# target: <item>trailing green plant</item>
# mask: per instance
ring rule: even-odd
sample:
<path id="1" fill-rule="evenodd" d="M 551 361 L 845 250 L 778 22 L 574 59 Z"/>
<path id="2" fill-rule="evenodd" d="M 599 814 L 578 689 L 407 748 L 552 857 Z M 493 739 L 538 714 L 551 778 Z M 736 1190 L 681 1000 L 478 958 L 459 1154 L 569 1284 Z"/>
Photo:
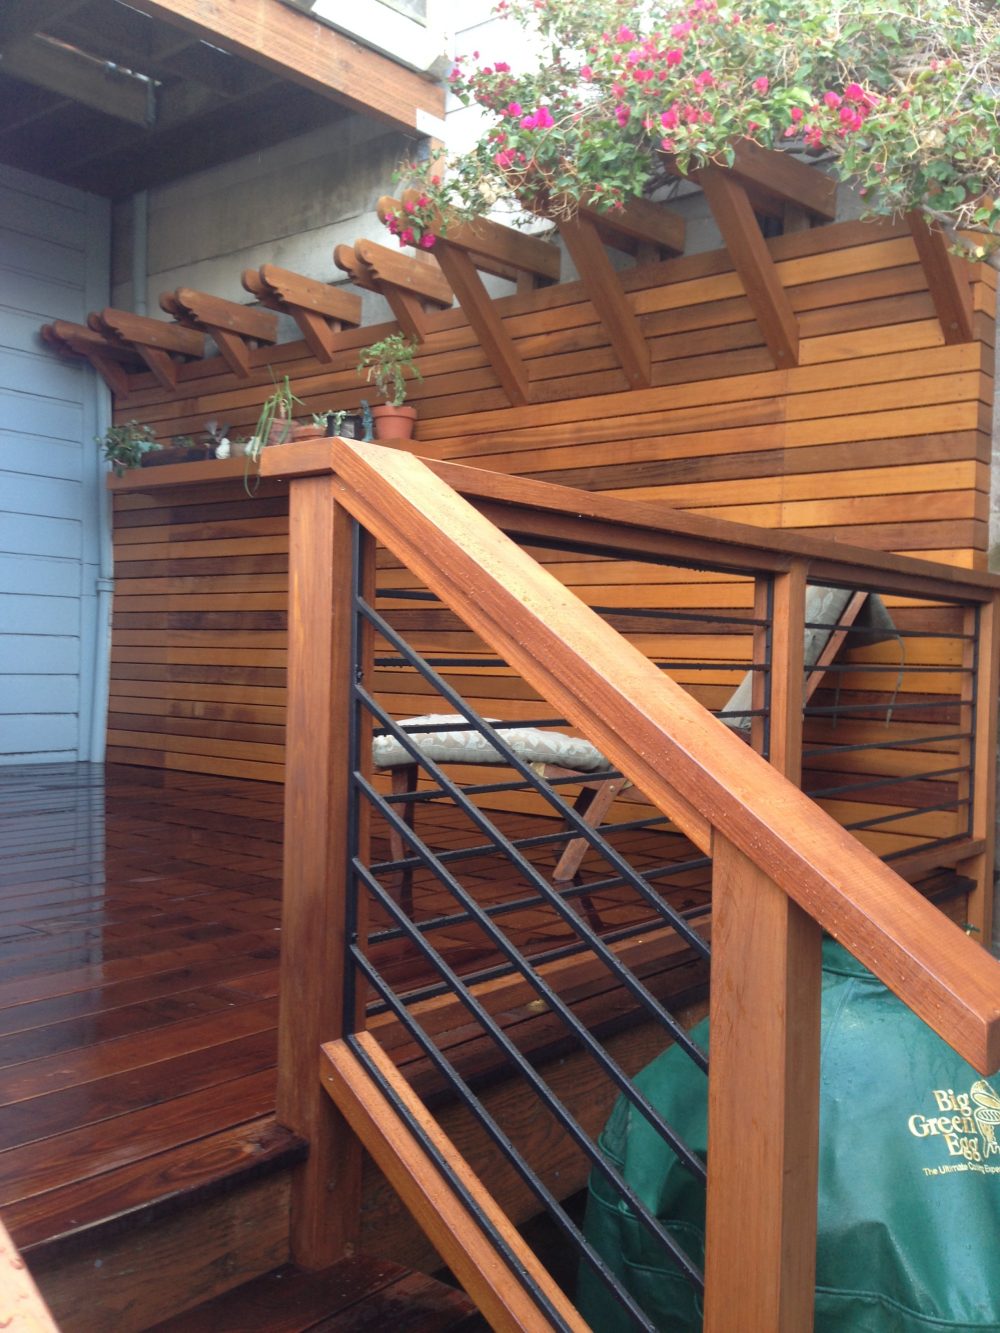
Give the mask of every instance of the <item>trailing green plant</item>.
<path id="1" fill-rule="evenodd" d="M 582 203 L 605 210 L 623 206 L 633 196 L 667 197 L 681 178 L 710 163 L 731 165 L 740 140 L 821 158 L 836 177 L 854 184 L 869 215 L 897 216 L 915 209 L 961 235 L 966 254 L 978 259 L 997 245 L 1000 211 L 1000 5 L 990 0 L 673 0 L 500 0 L 496 10 L 527 29 L 531 55 L 520 72 L 504 61 L 459 59 L 451 75 L 452 91 L 487 115 L 478 143 L 445 167 L 440 159 L 411 170 L 401 210 L 384 219 L 401 244 L 430 245 L 455 211 L 476 215 L 506 200 L 513 208 L 542 201 L 553 215 L 570 215 Z"/>
<path id="2" fill-rule="evenodd" d="M 400 407 L 407 396 L 406 373 L 413 375 L 418 381 L 423 379 L 415 360 L 419 345 L 416 340 L 407 338 L 398 331 L 371 345 L 362 352 L 357 365 L 357 374 L 365 372 L 367 381 L 373 384 L 389 406 Z"/>
<path id="3" fill-rule="evenodd" d="M 155 430 L 150 426 L 133 419 L 121 425 L 109 427 L 103 436 L 95 436 L 95 441 L 103 447 L 104 458 L 112 463 L 115 476 L 122 476 L 127 470 L 140 467 L 143 456 L 152 451 L 164 448 L 156 439 Z"/>
<path id="4" fill-rule="evenodd" d="M 264 447 L 271 443 L 283 443 L 290 439 L 293 422 L 293 413 L 295 405 L 303 406 L 302 401 L 292 391 L 289 377 L 285 375 L 281 383 L 276 385 L 274 392 L 265 399 L 256 424 L 245 451 L 247 458 L 257 463 Z M 279 438 L 272 441 L 271 436 L 276 433 Z M 275 433 L 275 426 L 281 426 Z"/>

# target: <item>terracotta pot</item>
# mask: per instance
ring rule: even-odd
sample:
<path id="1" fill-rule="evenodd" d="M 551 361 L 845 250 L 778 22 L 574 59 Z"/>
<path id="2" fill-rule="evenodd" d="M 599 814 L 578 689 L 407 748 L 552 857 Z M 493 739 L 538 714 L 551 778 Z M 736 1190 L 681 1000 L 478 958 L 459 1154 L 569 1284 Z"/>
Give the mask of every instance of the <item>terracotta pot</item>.
<path id="1" fill-rule="evenodd" d="M 397 407 L 383 405 L 372 408 L 375 440 L 402 439 L 409 439 L 413 437 L 417 413 L 416 408 L 405 405 Z"/>

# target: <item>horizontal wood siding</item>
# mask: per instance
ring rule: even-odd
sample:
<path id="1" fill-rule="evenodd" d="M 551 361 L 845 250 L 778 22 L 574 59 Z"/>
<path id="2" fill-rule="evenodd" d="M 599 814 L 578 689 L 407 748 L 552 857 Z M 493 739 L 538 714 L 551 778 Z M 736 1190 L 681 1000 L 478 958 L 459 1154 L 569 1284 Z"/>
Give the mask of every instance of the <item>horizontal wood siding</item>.
<path id="1" fill-rule="evenodd" d="M 725 252 L 695 255 L 630 270 L 620 275 L 653 351 L 653 387 L 630 391 L 581 283 L 567 283 L 498 301 L 539 402 L 512 409 L 459 309 L 434 315 L 411 399 L 419 407 L 417 453 L 770 527 L 788 529 L 972 567 L 985 564 L 992 391 L 994 274 L 975 268 L 976 343 L 945 347 L 910 235 L 881 225 L 846 223 L 769 241 L 802 327 L 801 365 L 776 371 Z M 238 482 L 115 495 L 116 589 L 109 756 L 123 762 L 267 779 L 282 775 L 287 571 L 287 506 L 284 487 L 268 482 L 250 499 Z M 197 431 L 214 415 L 247 434 L 275 377 L 288 373 L 307 410 L 355 407 L 363 390 L 354 369 L 359 350 L 392 326 L 337 334 L 339 350 L 329 367 L 315 363 L 301 341 L 254 352 L 251 378 L 239 384 L 216 359 L 187 365 L 172 396 L 141 375 L 117 415 L 151 421 L 160 437 Z M 537 555 L 588 603 L 614 613 L 647 608 L 752 615 L 751 579 L 540 550 Z M 693 662 L 671 672 L 710 708 L 728 700 L 752 658 L 750 635 L 701 625 L 659 633 L 627 617 L 618 623 L 656 659 Z M 483 649 L 446 611 L 391 597 L 417 580 L 381 551 L 378 581 L 385 607 L 421 650 L 473 655 Z M 954 612 L 901 604 L 891 611 L 900 628 L 933 626 L 942 638 L 907 640 L 904 692 L 956 690 L 958 678 L 922 677 L 911 668 L 961 662 Z M 511 718 L 540 717 L 538 698 L 500 665 L 451 673 L 483 714 Z M 859 670 L 842 676 L 839 688 L 858 700 L 890 702 L 896 678 L 863 667 L 899 664 L 899 646 L 893 643 L 851 650 Z M 829 760 L 834 770 L 878 775 L 925 771 L 926 740 L 911 750 L 894 745 L 864 758 Z M 397 716 L 438 708 L 415 673 L 385 669 L 375 682 Z M 938 834 L 953 815 L 928 815 L 861 836 L 883 853 Z M 806 742 L 838 746 L 873 730 L 870 722 L 809 723 Z M 873 814 L 872 795 L 830 804 L 844 821 Z M 932 804 L 926 783 L 904 794 L 916 806 Z M 903 710 L 891 722 L 894 741 L 913 720 Z M 826 760 L 806 764 L 813 786 Z M 921 717 L 912 736 L 934 734 Z M 692 668 L 704 658 L 716 663 L 710 672 Z"/>

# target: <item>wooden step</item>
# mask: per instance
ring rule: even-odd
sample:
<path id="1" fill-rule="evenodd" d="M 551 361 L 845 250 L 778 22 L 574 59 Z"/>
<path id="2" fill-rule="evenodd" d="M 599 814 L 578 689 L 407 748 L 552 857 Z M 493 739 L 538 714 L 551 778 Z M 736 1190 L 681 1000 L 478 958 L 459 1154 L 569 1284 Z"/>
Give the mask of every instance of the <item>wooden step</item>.
<path id="1" fill-rule="evenodd" d="M 389 1329 L 394 1333 L 473 1333 L 489 1329 L 464 1293 L 431 1277 L 385 1260 L 357 1254 L 320 1273 L 308 1273 L 287 1264 L 212 1300 L 154 1326 L 149 1333 L 302 1333 L 335 1330 L 339 1333 L 364 1333 Z"/>

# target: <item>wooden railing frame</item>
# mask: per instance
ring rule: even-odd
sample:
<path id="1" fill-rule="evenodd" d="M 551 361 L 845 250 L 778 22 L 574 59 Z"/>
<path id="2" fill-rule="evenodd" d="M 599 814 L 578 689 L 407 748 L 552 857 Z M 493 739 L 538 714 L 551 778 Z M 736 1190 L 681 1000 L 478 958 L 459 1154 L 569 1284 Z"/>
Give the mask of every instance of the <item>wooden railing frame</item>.
<path id="1" fill-rule="evenodd" d="M 315 936 L 339 929 L 332 918 L 347 867 L 331 830 L 341 792 L 332 709 L 344 720 L 343 572 L 321 572 L 325 553 L 343 560 L 343 517 L 347 512 L 405 563 L 533 686 L 596 743 L 616 766 L 714 858 L 713 1013 L 706 1329 L 719 1333 L 738 1325 L 753 1333 L 809 1329 L 812 1321 L 819 1037 L 819 927 L 831 932 L 977 1068 L 989 1075 L 1000 1062 L 1000 966 L 790 783 L 798 764 L 796 692 L 801 690 L 802 610 L 807 575 L 883 590 L 960 597 L 976 604 L 990 631 L 979 640 L 977 681 L 996 697 L 996 579 L 767 533 L 770 561 L 761 535 L 720 531 L 710 553 L 705 523 L 669 513 L 681 532 L 656 530 L 636 507 L 539 484 L 427 465 L 410 453 L 331 439 L 266 450 L 263 474 L 292 480 L 310 499 L 293 507 L 292 624 L 291 754 L 286 800 L 285 973 L 298 989 L 283 996 L 286 1026 L 300 1020 L 304 1029 L 287 1042 L 301 1077 L 320 1101 L 313 1039 L 324 1021 L 327 1037 L 344 1032 L 342 990 L 311 962 L 332 962 L 333 947 Z M 772 765 L 761 759 L 494 526 L 489 511 L 499 506 L 517 535 L 551 529 L 570 504 L 574 523 L 611 548 L 643 546 L 717 564 L 721 550 L 774 576 L 775 687 L 784 717 L 772 731 Z M 332 1219 L 311 1216 L 332 1188 L 330 1126 L 309 1185 L 302 1185 L 300 1236 L 317 1236 Z M 996 710 L 977 713 L 976 781 L 986 775 L 981 755 Z M 484 517 L 450 487 L 456 479 L 488 510 Z M 356 1215 L 356 1191 L 349 1187 L 336 1212 Z M 299 1125 L 321 1122 L 305 1093 Z M 325 1247 L 297 1250 L 300 1261 L 318 1263 Z M 349 1244 L 350 1222 L 340 1220 L 336 1245 Z M 977 827 L 984 828 L 990 802 L 977 804 Z M 747 1137 L 748 1106 L 761 1129 Z M 306 532 L 293 531 L 305 513 Z"/>

